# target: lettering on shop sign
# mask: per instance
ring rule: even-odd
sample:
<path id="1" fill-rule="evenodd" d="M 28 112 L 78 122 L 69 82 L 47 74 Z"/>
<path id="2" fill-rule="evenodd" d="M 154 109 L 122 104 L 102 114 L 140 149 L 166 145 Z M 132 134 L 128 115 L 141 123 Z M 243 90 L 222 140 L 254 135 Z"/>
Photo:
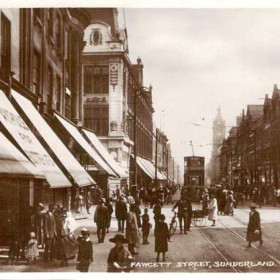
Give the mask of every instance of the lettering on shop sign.
<path id="1" fill-rule="evenodd" d="M 46 154 L 42 155 L 36 152 L 30 151 L 25 151 L 28 156 L 32 162 L 36 165 L 53 166 L 55 166 L 55 164 L 53 160 L 47 155 Z"/>
<path id="2" fill-rule="evenodd" d="M 24 122 L 18 115 L 14 114 L 3 108 L 0 108 L 0 115 L 2 115 L 3 119 L 8 123 L 13 125 L 18 126 L 26 130 L 30 130 L 29 129 Z"/>

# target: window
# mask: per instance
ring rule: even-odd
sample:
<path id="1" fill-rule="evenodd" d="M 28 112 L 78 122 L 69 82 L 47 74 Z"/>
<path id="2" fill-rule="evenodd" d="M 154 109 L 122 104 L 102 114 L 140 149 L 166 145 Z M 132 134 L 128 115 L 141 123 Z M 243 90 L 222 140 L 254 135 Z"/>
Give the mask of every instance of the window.
<path id="1" fill-rule="evenodd" d="M 84 69 L 84 93 L 109 94 L 109 71 L 108 66 L 85 66 Z"/>
<path id="2" fill-rule="evenodd" d="M 125 99 L 126 95 L 126 73 L 124 69 L 123 74 L 123 96 Z"/>
<path id="3" fill-rule="evenodd" d="M 47 24 L 48 36 L 51 37 L 53 36 L 53 14 L 54 12 L 52 8 L 48 9 L 46 9 L 46 14 Z"/>
<path id="4" fill-rule="evenodd" d="M 68 59 L 69 57 L 69 41 L 68 43 L 69 39 L 69 35 L 68 30 L 65 30 L 64 35 L 64 47 L 65 59 Z"/>
<path id="5" fill-rule="evenodd" d="M 90 129 L 94 131 L 97 135 L 102 136 L 108 136 L 109 130 L 109 110 L 108 106 L 101 106 L 97 107 L 85 108 L 85 126 Z"/>
<path id="6" fill-rule="evenodd" d="M 2 12 L 1 14 L 1 35 L 0 40 L 1 38 L 0 49 L 1 55 L 0 59 L 1 73 L 1 77 L 6 80 L 8 80 L 9 75 L 10 71 L 11 57 L 11 26 L 10 22 L 6 16 Z"/>
<path id="7" fill-rule="evenodd" d="M 61 49 L 62 47 L 62 42 L 61 38 L 62 34 L 61 25 L 61 17 L 59 13 L 56 14 L 55 29 L 55 39 L 57 46 L 57 47 Z"/>
<path id="8" fill-rule="evenodd" d="M 40 90 L 40 56 L 38 52 L 34 51 L 33 58 L 33 92 L 38 95 Z"/>
<path id="9" fill-rule="evenodd" d="M 48 67 L 47 80 L 47 86 L 46 91 L 47 89 L 47 97 L 46 101 L 47 105 L 47 109 L 48 113 L 51 113 L 52 111 L 52 92 L 53 82 L 52 73 L 53 75 L 52 69 L 49 65 Z"/>
<path id="10" fill-rule="evenodd" d="M 40 19 L 38 20 L 42 21 L 42 9 L 40 8 L 34 8 L 33 11 L 34 18 L 35 20 Z"/>
<path id="11" fill-rule="evenodd" d="M 61 80 L 59 76 L 57 76 L 56 81 L 56 109 L 59 113 L 61 109 Z"/>

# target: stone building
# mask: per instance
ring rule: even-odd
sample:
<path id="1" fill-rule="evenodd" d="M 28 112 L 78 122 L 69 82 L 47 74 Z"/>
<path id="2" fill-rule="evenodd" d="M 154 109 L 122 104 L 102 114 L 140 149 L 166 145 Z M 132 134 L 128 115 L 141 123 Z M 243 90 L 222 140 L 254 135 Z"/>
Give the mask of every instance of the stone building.
<path id="1" fill-rule="evenodd" d="M 132 64 L 129 58 L 128 38 L 126 29 L 120 29 L 118 25 L 118 13 L 117 9 L 89 9 L 90 13 L 94 15 L 90 25 L 86 28 L 84 37 L 85 45 L 83 52 L 83 71 L 84 83 L 83 87 L 84 97 L 84 123 L 86 127 L 94 132 L 102 142 L 111 155 L 126 172 L 131 175 L 131 181 L 120 180 L 111 180 L 111 185 L 135 185 L 137 181 L 135 178 L 135 167 L 136 159 L 131 158 L 132 154 L 152 162 L 153 144 L 153 124 L 152 120 L 154 111 L 152 103 L 152 87 L 144 87 L 143 74 L 144 65 L 139 57 L 136 64 Z M 139 170 L 138 178 L 142 180 L 139 175 L 141 171 Z"/>
<path id="2" fill-rule="evenodd" d="M 212 150 L 210 162 L 210 178 L 211 184 L 214 184 L 219 183 L 220 179 L 220 157 L 219 159 L 220 153 L 220 146 L 222 142 L 225 137 L 225 122 L 222 117 L 220 108 L 219 107 L 217 115 L 213 122 L 213 126 L 212 128 L 213 132 L 212 139 Z"/>

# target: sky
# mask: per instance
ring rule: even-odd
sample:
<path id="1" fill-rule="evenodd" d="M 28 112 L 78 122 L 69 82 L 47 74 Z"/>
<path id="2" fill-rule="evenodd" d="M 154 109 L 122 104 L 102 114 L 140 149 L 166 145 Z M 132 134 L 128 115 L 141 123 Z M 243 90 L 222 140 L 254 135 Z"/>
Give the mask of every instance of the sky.
<path id="1" fill-rule="evenodd" d="M 172 9 L 164 9 L 127 8 L 119 10 L 119 17 L 120 27 L 125 25 L 128 33 L 129 55 L 132 63 L 136 63 L 137 56 L 141 58 L 144 65 L 144 82 L 145 86 L 153 85 L 153 104 L 155 109 L 154 118 L 157 126 L 164 131 L 169 139 L 175 159 L 183 167 L 183 156 L 193 155 L 189 141 L 193 142 L 195 155 L 206 157 L 207 162 L 211 155 L 212 133 L 212 124 L 220 105 L 222 115 L 226 122 L 227 132 L 236 122 L 236 118 L 248 104 L 263 104 L 263 99 L 266 93 L 271 96 L 274 85 L 280 82 L 280 9 L 192 9 L 188 8 Z"/>

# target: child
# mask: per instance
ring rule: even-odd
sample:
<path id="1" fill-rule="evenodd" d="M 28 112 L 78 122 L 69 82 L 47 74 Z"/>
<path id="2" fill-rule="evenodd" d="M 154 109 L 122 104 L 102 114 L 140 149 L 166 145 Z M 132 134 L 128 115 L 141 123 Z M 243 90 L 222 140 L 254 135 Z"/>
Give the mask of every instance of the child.
<path id="1" fill-rule="evenodd" d="M 89 232 L 86 228 L 84 228 L 81 230 L 81 234 L 78 238 L 79 245 L 78 252 L 77 261 L 79 262 L 77 266 L 77 269 L 81 272 L 88 272 L 89 266 L 90 264 L 93 260 L 93 254 L 92 243 L 89 238 L 90 233 Z"/>
<path id="2" fill-rule="evenodd" d="M 38 248 L 38 243 L 36 239 L 35 232 L 30 232 L 30 238 L 27 245 L 26 252 L 27 264 L 33 263 L 36 264 L 36 259 L 39 255 Z"/>
<path id="3" fill-rule="evenodd" d="M 157 254 L 156 262 L 159 262 L 160 253 L 162 253 L 162 261 L 164 262 L 166 261 L 165 256 L 165 255 L 168 250 L 168 241 L 170 241 L 170 234 L 169 232 L 167 223 L 163 222 L 165 221 L 165 215 L 161 214 L 159 217 L 159 219 L 154 231 L 155 239 L 155 251 Z"/>
<path id="4" fill-rule="evenodd" d="M 144 210 L 144 214 L 142 216 L 142 226 L 143 240 L 143 244 L 151 244 L 148 242 L 148 238 L 150 230 L 150 226 L 151 224 L 149 223 L 149 219 L 148 208 L 145 208 Z"/>

